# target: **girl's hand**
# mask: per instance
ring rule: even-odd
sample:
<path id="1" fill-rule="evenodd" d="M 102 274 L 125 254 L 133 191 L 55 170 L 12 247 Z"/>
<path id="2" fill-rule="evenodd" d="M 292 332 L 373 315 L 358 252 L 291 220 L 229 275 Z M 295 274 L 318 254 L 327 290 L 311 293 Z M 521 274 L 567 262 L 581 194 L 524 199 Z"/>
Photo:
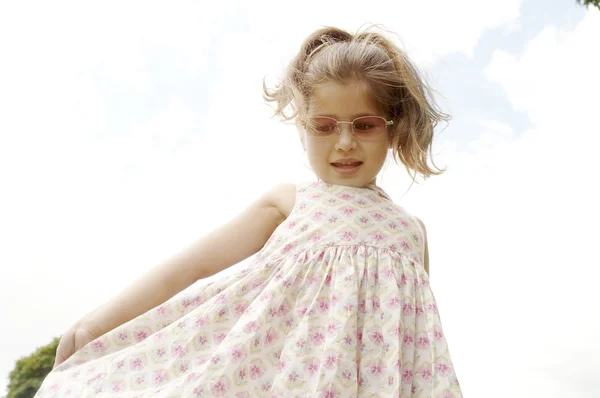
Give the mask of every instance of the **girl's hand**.
<path id="1" fill-rule="evenodd" d="M 83 320 L 76 323 L 64 333 L 58 345 L 53 369 L 55 368 L 88 343 L 99 337 L 90 325 Z"/>

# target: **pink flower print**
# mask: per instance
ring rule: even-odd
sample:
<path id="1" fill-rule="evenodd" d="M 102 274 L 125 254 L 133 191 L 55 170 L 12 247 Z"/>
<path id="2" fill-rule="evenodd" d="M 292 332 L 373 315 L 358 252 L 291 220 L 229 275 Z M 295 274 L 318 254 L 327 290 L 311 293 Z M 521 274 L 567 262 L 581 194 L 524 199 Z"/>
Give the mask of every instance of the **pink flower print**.
<path id="1" fill-rule="evenodd" d="M 112 382 L 111 392 L 116 393 L 125 391 L 124 390 L 123 382 Z"/>
<path id="2" fill-rule="evenodd" d="M 422 315 L 426 312 L 425 311 L 422 304 L 418 303 L 420 304 L 416 304 L 415 309 L 415 315 Z"/>
<path id="3" fill-rule="evenodd" d="M 348 346 L 346 347 L 351 347 L 353 345 L 354 341 L 352 337 L 353 336 L 347 335 L 344 336 L 343 341 L 344 345 Z"/>
<path id="4" fill-rule="evenodd" d="M 185 363 L 181 364 L 180 364 L 178 369 L 180 373 L 186 373 L 189 369 L 189 365 Z"/>
<path id="5" fill-rule="evenodd" d="M 346 207 L 340 209 L 340 210 L 344 216 L 349 216 L 353 215 L 356 211 L 357 210 L 353 208 L 348 206 Z"/>
<path id="6" fill-rule="evenodd" d="M 165 356 L 166 355 L 166 351 L 164 347 L 160 347 L 155 350 L 156 357 L 161 358 Z"/>
<path id="7" fill-rule="evenodd" d="M 237 362 L 243 359 L 246 355 L 241 345 L 236 345 L 238 346 L 234 346 L 231 351 L 231 358 L 236 362 Z"/>
<path id="8" fill-rule="evenodd" d="M 325 279 L 325 285 L 330 286 L 331 282 L 332 276 L 331 274 L 328 274 Z"/>
<path id="9" fill-rule="evenodd" d="M 147 338 L 149 334 L 148 331 L 140 329 L 141 330 L 138 330 L 134 331 L 134 338 L 136 342 L 140 342 L 146 339 Z"/>
<path id="10" fill-rule="evenodd" d="M 386 303 L 387 308 L 391 309 L 395 309 L 397 308 L 401 305 L 402 301 L 400 297 L 398 296 L 393 296 L 389 298 Z"/>
<path id="11" fill-rule="evenodd" d="M 303 317 L 307 314 L 308 310 L 308 307 L 304 306 L 298 309 L 298 315 L 299 317 Z"/>
<path id="12" fill-rule="evenodd" d="M 372 329 L 368 336 L 369 340 L 378 346 L 382 344 L 383 342 L 383 335 L 380 330 L 374 329 L 373 331 Z"/>
<path id="13" fill-rule="evenodd" d="M 366 301 L 363 297 L 359 302 L 359 308 L 360 312 L 365 313 L 366 311 Z"/>
<path id="14" fill-rule="evenodd" d="M 430 367 L 429 364 L 425 364 L 417 371 L 418 376 L 421 380 L 429 382 L 432 378 L 433 375 Z"/>
<path id="15" fill-rule="evenodd" d="M 397 337 L 398 336 L 399 336 L 403 333 L 403 329 L 401 324 L 399 323 L 401 322 L 397 322 L 393 328 L 392 331 L 393 335 Z"/>
<path id="16" fill-rule="evenodd" d="M 312 219 L 317 221 L 323 218 L 323 217 L 325 213 L 322 211 L 317 211 L 312 214 Z"/>
<path id="17" fill-rule="evenodd" d="M 214 396 L 226 396 L 229 391 L 229 389 L 223 378 L 221 378 L 216 382 L 211 385 L 211 391 Z"/>
<path id="18" fill-rule="evenodd" d="M 152 381 L 154 386 L 159 386 L 164 384 L 167 380 L 167 376 L 166 371 L 159 370 L 161 371 L 155 371 L 153 375 Z"/>
<path id="19" fill-rule="evenodd" d="M 309 359 L 304 362 L 306 371 L 311 375 L 313 375 L 319 371 L 320 365 L 319 360 L 317 359 Z"/>
<path id="20" fill-rule="evenodd" d="M 194 321 L 193 328 L 197 330 L 198 329 L 202 329 L 206 327 L 208 323 L 208 318 L 205 316 L 199 316 L 201 317 L 197 317 Z"/>
<path id="21" fill-rule="evenodd" d="M 388 246 L 388 249 L 393 252 L 397 252 L 398 250 L 397 246 L 394 244 L 392 244 Z"/>
<path id="22" fill-rule="evenodd" d="M 272 386 L 272 383 L 268 381 L 266 381 L 261 384 L 261 388 L 263 392 L 267 392 L 271 390 Z M 273 398 L 277 398 L 279 397 L 275 397 Z"/>
<path id="23" fill-rule="evenodd" d="M 221 357 L 217 355 L 216 355 L 210 358 L 210 360 L 212 365 L 216 365 L 220 363 L 221 361 Z"/>
<path id="24" fill-rule="evenodd" d="M 106 345 L 103 341 L 99 340 L 94 340 L 91 344 L 92 351 L 95 352 L 104 352 L 107 350 L 107 346 Z"/>
<path id="25" fill-rule="evenodd" d="M 380 212 L 376 211 L 375 212 L 371 212 L 370 214 L 375 220 L 380 221 L 384 220 L 386 218 L 385 215 Z"/>
<path id="26" fill-rule="evenodd" d="M 339 201 L 335 200 L 337 199 L 332 198 L 328 199 L 327 203 L 331 205 L 335 204 Z"/>
<path id="27" fill-rule="evenodd" d="M 388 386 L 392 386 L 394 383 L 394 376 L 388 376 Z"/>
<path id="28" fill-rule="evenodd" d="M 144 376 L 137 376 L 135 380 L 135 382 L 137 385 L 141 385 L 145 383 L 145 381 Z"/>
<path id="29" fill-rule="evenodd" d="M 380 360 L 375 360 L 369 367 L 369 373 L 374 376 L 380 376 L 383 372 L 383 367 Z"/>
<path id="30" fill-rule="evenodd" d="M 435 314 L 437 314 L 437 308 L 436 304 L 429 304 L 427 307 L 427 311 L 430 313 Z"/>
<path id="31" fill-rule="evenodd" d="M 192 393 L 196 396 L 202 396 L 204 391 L 203 387 L 199 386 L 197 386 L 193 389 Z"/>
<path id="32" fill-rule="evenodd" d="M 429 348 L 430 344 L 430 342 L 429 338 L 425 335 L 419 335 L 416 340 L 416 344 L 419 349 L 425 349 Z"/>
<path id="33" fill-rule="evenodd" d="M 183 344 L 181 343 L 175 343 L 171 348 L 171 356 L 174 357 L 181 358 L 187 355 L 187 350 Z"/>
<path id="34" fill-rule="evenodd" d="M 360 218 L 359 216 L 359 222 L 364 225 L 368 224 L 369 222 L 369 218 L 365 216 L 361 216 Z"/>
<path id="35" fill-rule="evenodd" d="M 406 274 L 402 274 L 401 277 L 401 285 L 404 286 L 407 284 L 407 278 Z"/>
<path id="36" fill-rule="evenodd" d="M 276 317 L 278 314 L 278 310 L 276 308 L 270 307 L 268 311 L 269 316 L 272 318 Z"/>
<path id="37" fill-rule="evenodd" d="M 116 338 L 119 342 L 127 342 L 128 338 L 128 336 L 127 332 L 123 331 L 121 331 L 117 333 Z"/>
<path id="38" fill-rule="evenodd" d="M 156 311 L 157 315 L 162 316 L 166 315 L 167 314 L 167 310 L 166 306 L 162 305 L 156 309 Z"/>
<path id="39" fill-rule="evenodd" d="M 303 203 L 298 206 L 299 210 L 304 210 L 307 206 L 307 204 L 305 203 Z"/>
<path id="40" fill-rule="evenodd" d="M 451 370 L 451 368 L 445 360 L 441 359 L 436 363 L 435 367 L 436 373 L 440 374 L 442 376 L 446 377 L 450 374 Z"/>
<path id="41" fill-rule="evenodd" d="M 400 373 L 401 373 L 402 369 L 402 364 L 401 359 L 398 358 L 396 361 L 394 368 Z"/>
<path id="42" fill-rule="evenodd" d="M 241 316 L 246 310 L 248 308 L 248 304 L 243 302 L 237 302 L 234 307 L 234 311 L 237 316 Z"/>
<path id="43" fill-rule="evenodd" d="M 278 337 L 273 328 L 268 329 L 265 336 L 265 346 L 268 346 L 275 342 L 278 338 Z"/>
<path id="44" fill-rule="evenodd" d="M 281 304 L 278 309 L 278 315 L 282 317 L 287 315 L 289 312 L 290 311 L 285 304 Z"/>
<path id="45" fill-rule="evenodd" d="M 293 221 L 289 223 L 288 226 L 289 229 L 293 229 L 297 224 L 297 222 Z"/>
<path id="46" fill-rule="evenodd" d="M 256 380 L 259 379 L 263 376 L 264 372 L 258 365 L 254 364 L 253 363 L 250 367 L 250 377 L 252 380 Z"/>
<path id="47" fill-rule="evenodd" d="M 344 380 L 348 381 L 351 380 L 352 376 L 352 371 L 348 369 L 346 369 L 342 372 L 341 376 Z"/>
<path id="48" fill-rule="evenodd" d="M 286 361 L 282 360 L 279 360 L 278 363 L 278 367 L 277 365 L 278 372 L 282 372 L 286 369 L 287 365 Z"/>
<path id="49" fill-rule="evenodd" d="M 193 300 L 190 299 L 186 297 L 182 301 L 182 306 L 185 308 L 187 308 L 193 305 L 194 304 Z"/>
<path id="50" fill-rule="evenodd" d="M 359 199 L 356 203 L 362 206 L 366 205 L 368 203 L 363 199 Z"/>
<path id="51" fill-rule="evenodd" d="M 296 243 L 294 242 L 293 242 L 285 245 L 283 249 L 283 253 L 287 254 L 288 253 L 296 247 Z"/>
<path id="52" fill-rule="evenodd" d="M 304 339 L 298 339 L 295 344 L 296 348 L 300 349 L 304 349 L 306 347 L 307 343 L 308 342 Z"/>
<path id="53" fill-rule="evenodd" d="M 292 370 L 288 375 L 288 377 L 287 378 L 289 383 L 293 383 L 297 381 L 299 378 L 299 374 L 296 370 Z"/>
<path id="54" fill-rule="evenodd" d="M 393 230 L 397 229 L 398 228 L 398 224 L 396 222 L 392 221 L 388 224 L 388 227 Z"/>
<path id="55" fill-rule="evenodd" d="M 213 336 L 213 340 L 216 344 L 220 344 L 225 338 L 227 335 L 227 333 L 225 332 L 215 332 Z"/>
<path id="56" fill-rule="evenodd" d="M 286 327 L 290 328 L 291 327 L 293 323 L 293 319 L 292 318 L 288 318 L 285 323 Z"/>
<path id="57" fill-rule="evenodd" d="M 406 346 L 412 346 L 414 341 L 414 337 L 412 333 L 408 331 L 405 331 L 404 337 L 403 340 L 403 344 Z"/>
<path id="58" fill-rule="evenodd" d="M 343 193 L 338 196 L 338 197 L 343 200 L 348 201 L 354 199 L 354 195 L 347 193 Z"/>
<path id="59" fill-rule="evenodd" d="M 323 393 L 323 398 L 335 398 L 339 396 L 334 387 L 332 386 L 330 386 L 324 390 Z"/>
<path id="60" fill-rule="evenodd" d="M 207 337 L 205 335 L 201 335 L 197 337 L 196 341 L 199 346 L 201 346 L 205 345 L 208 341 Z"/>
<path id="61" fill-rule="evenodd" d="M 327 333 L 331 335 L 331 334 L 335 334 L 337 332 L 341 329 L 341 325 L 333 321 L 330 321 L 327 326 Z"/>
<path id="62" fill-rule="evenodd" d="M 115 365 L 115 366 L 117 370 L 124 369 L 125 365 L 125 360 L 118 360 Z"/>
<path id="63" fill-rule="evenodd" d="M 411 246 L 410 245 L 406 240 L 402 240 L 400 243 L 400 245 L 403 249 L 409 251 L 407 250 L 411 250 Z"/>
<path id="64" fill-rule="evenodd" d="M 332 369 L 336 367 L 340 361 L 339 355 L 337 354 L 330 354 L 326 356 L 324 363 L 324 367 L 328 369 Z"/>
<path id="65" fill-rule="evenodd" d="M 317 193 L 314 193 L 310 195 L 310 198 L 313 199 L 317 199 L 321 197 L 321 194 Z"/>
<path id="66" fill-rule="evenodd" d="M 380 308 L 380 302 L 379 298 L 374 297 L 371 301 L 373 310 L 379 310 Z M 378 277 L 375 277 L 374 280 L 377 281 L 378 281 Z"/>
<path id="67" fill-rule="evenodd" d="M 318 259 L 318 261 L 324 260 L 323 259 L 325 255 L 325 251 L 321 251 L 319 254 Z"/>
<path id="68" fill-rule="evenodd" d="M 353 240 L 357 237 L 357 234 L 355 232 L 348 230 L 349 231 L 342 232 L 340 235 L 340 239 L 344 241 L 349 242 Z"/>
<path id="69" fill-rule="evenodd" d="M 181 330 L 184 329 L 185 329 L 186 323 L 186 321 L 182 320 L 177 323 L 177 328 Z"/>
<path id="70" fill-rule="evenodd" d="M 305 232 L 308 228 L 309 227 L 308 224 L 304 224 L 301 228 L 300 230 L 301 232 Z"/>
<path id="71" fill-rule="evenodd" d="M 287 279 L 283 281 L 282 284 L 285 288 L 288 288 L 292 286 L 292 281 L 291 281 L 288 279 Z"/>
<path id="72" fill-rule="evenodd" d="M 133 370 L 141 370 L 145 368 L 145 364 L 143 360 L 139 357 L 136 356 L 136 357 L 131 358 L 130 363 L 130 369 Z"/>
<path id="73" fill-rule="evenodd" d="M 370 235 L 370 237 L 371 241 L 377 243 L 382 241 L 386 238 L 385 237 L 382 233 L 378 232 L 376 232 Z"/>
<path id="74" fill-rule="evenodd" d="M 324 343 L 325 341 L 325 337 L 324 333 L 319 330 L 316 330 L 318 331 L 313 332 L 310 337 L 313 344 L 318 346 Z"/>
<path id="75" fill-rule="evenodd" d="M 309 239 L 311 242 L 315 243 L 319 242 L 322 239 L 323 235 L 317 232 L 313 234 Z"/>
<path id="76" fill-rule="evenodd" d="M 237 374 L 239 380 L 245 380 L 247 375 L 246 370 L 247 369 L 240 369 Z M 242 396 L 241 393 L 239 393 L 235 396 L 239 397 Z"/>
<path id="77" fill-rule="evenodd" d="M 433 332 L 434 338 L 436 341 L 440 341 L 444 339 L 444 335 L 442 329 L 437 326 L 435 326 Z"/>
<path id="78" fill-rule="evenodd" d="M 318 306 L 319 310 L 323 313 L 325 313 L 329 311 L 330 305 L 329 299 L 325 298 L 323 298 L 318 300 Z"/>
<path id="79" fill-rule="evenodd" d="M 328 221 L 330 224 L 334 224 L 338 221 L 338 217 L 334 216 L 331 216 L 328 220 Z"/>

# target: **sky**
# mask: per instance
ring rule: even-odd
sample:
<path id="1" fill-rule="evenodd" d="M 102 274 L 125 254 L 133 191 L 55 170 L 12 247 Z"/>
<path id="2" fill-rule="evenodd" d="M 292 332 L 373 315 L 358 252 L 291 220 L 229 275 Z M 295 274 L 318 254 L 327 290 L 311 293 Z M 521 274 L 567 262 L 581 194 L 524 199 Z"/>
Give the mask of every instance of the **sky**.
<path id="1" fill-rule="evenodd" d="M 293 125 L 272 118 L 273 111 L 262 99 L 262 79 L 275 84 L 307 35 L 324 24 L 355 31 L 365 23 L 377 23 L 396 33 L 395 39 L 424 73 L 442 109 L 453 117 L 449 124 L 438 126 L 433 144 L 434 161 L 447 172 L 412 186 L 404 169 L 390 160 L 377 182 L 399 204 L 424 221 L 428 233 L 431 283 L 454 365 L 465 397 L 599 397 L 600 323 L 598 315 L 600 264 L 597 252 L 600 196 L 596 171 L 600 132 L 597 115 L 600 90 L 600 53 L 595 49 L 600 35 L 600 12 L 568 0 L 411 1 L 329 2 L 306 0 L 289 12 L 276 1 L 223 1 L 215 2 L 184 1 L 172 2 L 3 2 L 0 6 L 0 289 L 0 395 L 16 360 L 51 342 L 81 316 L 109 300 L 140 275 L 239 213 L 270 187 L 281 182 L 299 183 L 314 180 Z M 245 261 L 223 272 L 243 267 Z"/>

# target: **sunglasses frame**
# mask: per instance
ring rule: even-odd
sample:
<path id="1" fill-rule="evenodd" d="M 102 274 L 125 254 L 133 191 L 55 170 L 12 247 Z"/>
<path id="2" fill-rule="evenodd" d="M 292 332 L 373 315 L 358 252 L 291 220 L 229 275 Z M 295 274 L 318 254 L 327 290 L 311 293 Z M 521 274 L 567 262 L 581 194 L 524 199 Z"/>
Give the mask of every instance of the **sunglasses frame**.
<path id="1" fill-rule="evenodd" d="M 340 133 L 341 135 L 340 124 L 350 124 L 353 136 L 356 136 L 355 131 L 354 124 L 357 120 L 365 118 L 377 118 L 383 120 L 385 123 L 385 127 L 380 134 L 373 136 L 373 138 L 380 136 L 383 132 L 387 131 L 387 127 L 393 125 L 393 120 L 387 120 L 383 117 L 374 115 L 372 116 L 362 116 L 358 117 L 351 121 L 339 121 L 334 118 L 326 116 L 318 116 L 307 118 L 307 120 L 303 123 L 306 130 L 309 121 L 313 119 L 329 119 L 336 122 L 336 126 L 335 130 L 339 136 Z M 318 136 L 312 136 L 318 138 L 327 138 L 333 135 L 333 131 L 332 133 L 326 135 Z M 358 137 L 364 138 L 359 133 Z"/>

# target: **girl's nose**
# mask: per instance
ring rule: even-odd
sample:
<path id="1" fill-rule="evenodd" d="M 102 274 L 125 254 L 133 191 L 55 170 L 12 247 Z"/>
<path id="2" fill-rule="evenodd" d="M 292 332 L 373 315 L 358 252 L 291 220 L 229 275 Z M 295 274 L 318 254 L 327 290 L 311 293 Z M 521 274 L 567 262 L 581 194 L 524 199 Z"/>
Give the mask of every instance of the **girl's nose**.
<path id="1" fill-rule="evenodd" d="M 351 124 L 338 124 L 339 137 L 337 142 L 336 147 L 341 150 L 348 150 L 355 147 L 356 143 L 353 133 L 352 126 Z"/>

